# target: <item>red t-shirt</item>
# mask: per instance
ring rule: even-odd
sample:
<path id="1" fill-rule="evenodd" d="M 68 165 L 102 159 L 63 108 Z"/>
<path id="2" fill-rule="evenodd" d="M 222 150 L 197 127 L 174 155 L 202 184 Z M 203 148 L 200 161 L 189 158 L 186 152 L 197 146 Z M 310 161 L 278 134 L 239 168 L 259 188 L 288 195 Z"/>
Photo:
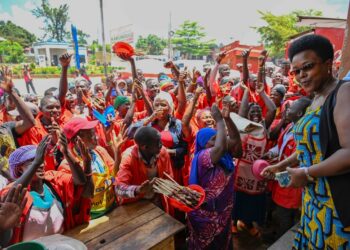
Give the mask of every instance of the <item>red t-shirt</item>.
<path id="1" fill-rule="evenodd" d="M 280 206 L 286 208 L 293 208 L 295 209 L 301 207 L 302 188 L 296 188 L 288 187 L 286 188 L 280 187 L 277 181 L 273 181 L 272 188 L 272 198 L 275 203 Z M 283 139 L 284 135 L 288 132 L 293 125 L 289 124 L 286 128 L 283 133 L 281 133 L 278 140 L 278 144 L 279 150 L 283 150 L 282 154 L 281 161 L 293 154 L 295 151 L 296 146 L 293 135 L 290 137 L 284 147 L 281 149 L 283 143 Z"/>
<path id="2" fill-rule="evenodd" d="M 130 149 L 130 153 L 126 155 L 123 155 L 122 160 L 120 164 L 119 170 L 116 177 L 116 184 L 131 185 L 141 185 L 144 181 L 148 180 L 146 166 L 143 160 L 139 156 L 138 150 L 138 146 L 136 145 Z M 166 178 L 164 171 L 171 176 L 173 176 L 170 157 L 165 148 L 163 146 L 158 157 L 156 161 L 158 176 L 160 178 Z M 171 209 L 166 198 L 162 196 L 162 202 L 166 212 L 171 213 Z M 140 197 L 135 198 L 121 198 L 120 202 L 124 203 L 136 201 L 140 199 Z"/>

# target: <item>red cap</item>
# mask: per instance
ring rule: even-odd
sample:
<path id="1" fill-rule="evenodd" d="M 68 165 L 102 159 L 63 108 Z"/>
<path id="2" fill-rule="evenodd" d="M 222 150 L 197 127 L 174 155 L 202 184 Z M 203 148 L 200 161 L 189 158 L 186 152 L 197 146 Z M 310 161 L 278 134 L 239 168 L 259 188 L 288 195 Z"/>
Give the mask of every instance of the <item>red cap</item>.
<path id="1" fill-rule="evenodd" d="M 90 121 L 86 120 L 88 119 L 77 117 L 76 117 L 72 119 L 64 125 L 63 130 L 68 140 L 69 139 L 73 138 L 80 130 L 88 129 L 91 129 L 96 127 L 99 121 L 98 120 Z"/>

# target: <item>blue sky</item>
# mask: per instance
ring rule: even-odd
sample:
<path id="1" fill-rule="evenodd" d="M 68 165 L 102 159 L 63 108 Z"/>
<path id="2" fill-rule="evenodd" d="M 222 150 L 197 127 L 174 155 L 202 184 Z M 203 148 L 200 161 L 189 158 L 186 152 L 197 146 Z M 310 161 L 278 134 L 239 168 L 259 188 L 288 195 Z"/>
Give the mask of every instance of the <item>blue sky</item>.
<path id="1" fill-rule="evenodd" d="M 270 11 L 275 14 L 285 14 L 293 10 L 314 8 L 323 12 L 324 16 L 346 18 L 349 0 L 217 0 L 213 1 L 185 0 L 104 0 L 105 20 L 105 29 L 108 40 L 110 34 L 110 30 L 129 24 L 133 24 L 133 30 L 136 36 L 140 35 L 155 34 L 163 37 L 167 36 L 169 25 L 169 13 L 172 12 L 172 21 L 173 29 L 187 19 L 199 22 L 205 29 L 209 38 L 214 38 L 219 42 L 227 43 L 233 40 L 240 40 L 244 43 L 253 44 L 258 44 L 259 36 L 249 27 L 259 26 L 265 24 L 260 20 L 257 10 Z M 90 34 L 92 38 L 98 38 L 101 32 L 98 0 L 48 0 L 52 5 L 57 6 L 63 3 L 67 3 L 70 7 L 69 13 L 71 21 L 79 28 Z M 40 4 L 41 0 L 0 0 L 0 20 L 10 20 L 23 27 L 40 37 L 43 35 L 42 27 L 44 23 L 32 15 L 31 11 L 36 5 Z"/>

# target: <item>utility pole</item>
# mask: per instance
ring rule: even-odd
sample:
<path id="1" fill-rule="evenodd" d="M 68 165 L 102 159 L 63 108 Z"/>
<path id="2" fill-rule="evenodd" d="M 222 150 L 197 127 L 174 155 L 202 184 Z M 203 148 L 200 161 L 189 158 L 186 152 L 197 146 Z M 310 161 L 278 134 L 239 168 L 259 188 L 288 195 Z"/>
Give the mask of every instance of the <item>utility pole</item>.
<path id="1" fill-rule="evenodd" d="M 100 7 L 101 23 L 102 37 L 103 53 L 103 57 L 104 73 L 107 80 L 107 68 L 106 51 L 105 36 L 104 23 L 103 6 L 103 0 L 100 0 Z"/>
<path id="2" fill-rule="evenodd" d="M 172 60 L 172 48 L 171 39 L 173 35 L 172 27 L 171 22 L 171 11 L 169 14 L 169 23 L 168 38 L 168 60 Z"/>
<path id="3" fill-rule="evenodd" d="M 339 79 L 341 79 L 346 76 L 346 75 L 350 70 L 350 51 L 349 53 L 350 47 L 350 1 L 349 3 L 348 12 L 346 24 L 344 40 L 342 50 L 341 62 L 341 66 L 339 72 Z"/>

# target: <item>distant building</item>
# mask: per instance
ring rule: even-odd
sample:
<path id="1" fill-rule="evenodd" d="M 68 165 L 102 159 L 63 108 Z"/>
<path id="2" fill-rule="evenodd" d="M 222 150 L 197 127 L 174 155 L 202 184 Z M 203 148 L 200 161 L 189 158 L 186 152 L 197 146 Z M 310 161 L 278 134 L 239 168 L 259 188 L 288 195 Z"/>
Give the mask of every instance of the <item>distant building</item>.
<path id="1" fill-rule="evenodd" d="M 258 58 L 264 49 L 263 45 L 254 45 L 256 46 L 246 45 L 240 44 L 239 40 L 229 44 L 221 48 L 220 51 L 221 52 L 225 51 L 227 54 L 223 60 L 222 59 L 222 63 L 228 64 L 232 70 L 238 70 L 238 69 L 237 65 L 242 64 L 242 58 L 241 53 L 245 50 L 251 48 L 252 48 L 248 60 L 250 71 L 254 73 L 257 73 L 258 69 Z"/>
<path id="2" fill-rule="evenodd" d="M 289 38 L 291 39 L 287 45 L 287 49 L 289 47 L 290 43 L 299 38 L 306 35 L 313 34 L 320 35 L 324 36 L 330 40 L 334 48 L 335 54 L 339 54 L 341 52 L 343 45 L 345 34 L 346 23 L 347 21 L 346 19 L 334 18 L 322 17 L 302 16 L 298 16 L 297 26 L 303 27 L 306 26 L 310 27 L 310 29 L 303 32 L 295 35 Z"/>
<path id="3" fill-rule="evenodd" d="M 47 66 L 59 66 L 59 56 L 67 52 L 75 55 L 74 48 L 72 44 L 65 42 L 59 42 L 55 40 L 49 40 L 47 41 L 37 42 L 33 44 L 33 48 L 36 64 L 42 67 Z M 88 63 L 87 58 L 87 47 L 79 45 L 80 63 L 84 64 Z M 73 56 L 71 61 L 71 65 L 75 65 L 75 56 Z"/>

